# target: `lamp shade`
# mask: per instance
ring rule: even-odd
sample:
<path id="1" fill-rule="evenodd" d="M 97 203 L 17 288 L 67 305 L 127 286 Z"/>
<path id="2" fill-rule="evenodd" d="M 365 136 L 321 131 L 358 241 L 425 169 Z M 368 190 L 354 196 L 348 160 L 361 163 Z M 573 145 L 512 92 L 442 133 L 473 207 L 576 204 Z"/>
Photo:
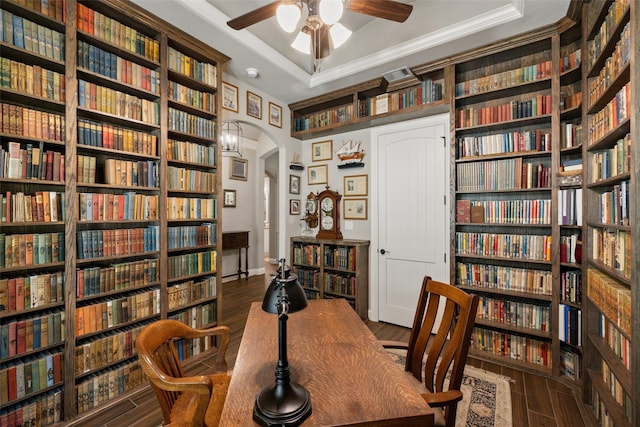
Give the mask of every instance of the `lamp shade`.
<path id="1" fill-rule="evenodd" d="M 307 307 L 307 300 L 303 289 L 298 280 L 296 275 L 291 273 L 289 267 L 282 265 L 278 269 L 278 274 L 271 282 L 266 292 L 263 300 L 262 309 L 266 312 L 276 314 L 280 313 L 279 307 L 282 302 L 283 296 L 283 288 L 287 299 L 289 314 L 302 310 Z"/>
<path id="2" fill-rule="evenodd" d="M 319 7 L 319 13 L 320 17 L 324 23 L 328 25 L 332 25 L 338 22 L 342 16 L 344 7 L 343 4 L 343 0 L 320 0 Z"/>
<path id="3" fill-rule="evenodd" d="M 301 12 L 300 8 L 297 4 L 293 3 L 283 3 L 277 7 L 276 14 L 277 21 L 280 26 L 285 32 L 290 33 L 294 31 L 299 21 L 301 16 Z"/>

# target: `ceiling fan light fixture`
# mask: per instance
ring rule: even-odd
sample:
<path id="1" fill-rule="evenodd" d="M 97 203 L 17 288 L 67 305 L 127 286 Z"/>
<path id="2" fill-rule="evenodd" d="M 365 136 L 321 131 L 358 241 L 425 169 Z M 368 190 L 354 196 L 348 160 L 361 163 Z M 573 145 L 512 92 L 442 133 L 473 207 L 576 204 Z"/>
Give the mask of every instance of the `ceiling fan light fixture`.
<path id="1" fill-rule="evenodd" d="M 298 34 L 294 41 L 292 42 L 291 47 L 305 54 L 310 55 L 311 53 L 311 37 L 303 28 Z"/>
<path id="2" fill-rule="evenodd" d="M 330 29 L 330 34 L 334 50 L 336 49 L 345 43 L 352 33 L 352 32 L 341 24 L 337 23 L 332 25 Z"/>
<path id="3" fill-rule="evenodd" d="M 301 15 L 301 10 L 299 6 L 296 1 L 286 1 L 278 6 L 276 13 L 277 22 L 284 31 L 288 33 L 292 33 L 296 28 L 300 19 Z"/>
<path id="4" fill-rule="evenodd" d="M 319 5 L 319 13 L 320 17 L 324 23 L 328 25 L 332 25 L 338 22 L 342 16 L 344 8 L 342 0 L 320 0 Z"/>

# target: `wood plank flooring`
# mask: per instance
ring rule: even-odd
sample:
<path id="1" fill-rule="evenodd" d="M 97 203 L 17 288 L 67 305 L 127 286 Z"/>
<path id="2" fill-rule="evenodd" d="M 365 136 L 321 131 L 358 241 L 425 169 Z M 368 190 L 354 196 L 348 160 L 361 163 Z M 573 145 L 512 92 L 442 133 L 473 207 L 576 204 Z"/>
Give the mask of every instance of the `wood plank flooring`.
<path id="1" fill-rule="evenodd" d="M 504 375 L 513 379 L 511 386 L 513 427 L 584 427 L 585 423 L 571 389 L 562 383 L 537 375 L 473 358 L 469 358 L 468 363 L 480 368 Z M 115 402 L 97 412 L 90 413 L 70 424 L 79 427 L 119 427 L 125 425 L 139 427 L 155 427 L 162 424 L 162 417 L 155 397 L 148 386 L 144 386 L 126 398 Z M 231 328 L 231 339 L 227 354 L 228 367 L 233 369 L 251 302 L 261 301 L 266 287 L 271 280 L 269 274 L 273 270 L 267 270 L 267 276 L 252 276 L 247 280 L 243 279 L 222 284 L 223 323 Z M 368 322 L 370 328 L 379 339 L 407 341 L 410 329 L 384 323 Z M 188 369 L 190 374 L 197 374 L 211 369 L 206 359 L 196 363 Z"/>

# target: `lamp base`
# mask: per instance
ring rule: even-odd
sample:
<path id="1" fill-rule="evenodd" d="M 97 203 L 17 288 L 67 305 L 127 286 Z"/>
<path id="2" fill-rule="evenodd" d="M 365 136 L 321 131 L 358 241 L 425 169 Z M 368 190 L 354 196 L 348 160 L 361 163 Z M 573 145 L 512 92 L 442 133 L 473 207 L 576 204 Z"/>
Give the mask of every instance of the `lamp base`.
<path id="1" fill-rule="evenodd" d="M 311 406 L 310 393 L 302 386 L 296 383 L 288 383 L 286 384 L 277 384 L 264 388 L 257 396 L 254 406 L 253 417 L 256 422 L 263 426 L 297 426 L 303 422 L 312 412 Z"/>

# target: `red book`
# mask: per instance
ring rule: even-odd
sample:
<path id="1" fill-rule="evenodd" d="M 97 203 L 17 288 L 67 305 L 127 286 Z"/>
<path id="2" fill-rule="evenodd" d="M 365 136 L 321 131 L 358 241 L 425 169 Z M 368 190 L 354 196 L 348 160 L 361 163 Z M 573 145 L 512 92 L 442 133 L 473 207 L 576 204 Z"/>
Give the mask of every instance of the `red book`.
<path id="1" fill-rule="evenodd" d="M 53 181 L 53 172 L 54 152 L 52 151 L 47 151 L 46 168 L 45 167 L 46 171 L 45 179 L 49 181 Z"/>
<path id="2" fill-rule="evenodd" d="M 26 321 L 17 321 L 17 329 L 16 350 L 16 354 L 22 354 L 26 352 Z"/>
<path id="3" fill-rule="evenodd" d="M 17 322 L 12 322 L 10 323 L 9 324 L 9 334 L 8 332 L 9 340 L 9 356 L 15 356 L 17 353 Z"/>
<path id="4" fill-rule="evenodd" d="M 62 380 L 62 374 L 61 357 L 61 353 L 57 353 L 53 355 L 53 359 L 54 379 L 54 383 L 57 384 L 61 382 Z"/>
<path id="5" fill-rule="evenodd" d="M 17 399 L 17 387 L 16 370 L 16 366 L 12 366 L 7 369 L 8 391 L 8 395 L 9 401 Z"/>
<path id="6" fill-rule="evenodd" d="M 16 279 L 11 277 L 8 281 L 8 309 L 11 313 L 11 311 L 16 311 Z"/>

